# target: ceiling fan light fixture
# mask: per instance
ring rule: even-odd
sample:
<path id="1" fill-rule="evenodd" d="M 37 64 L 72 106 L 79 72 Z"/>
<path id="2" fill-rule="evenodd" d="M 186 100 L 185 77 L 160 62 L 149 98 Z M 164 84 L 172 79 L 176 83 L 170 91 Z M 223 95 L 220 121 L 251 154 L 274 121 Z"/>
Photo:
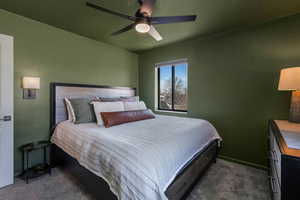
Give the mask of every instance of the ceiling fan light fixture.
<path id="1" fill-rule="evenodd" d="M 142 33 L 148 33 L 149 32 L 151 27 L 150 26 L 149 24 L 145 23 L 138 23 L 137 25 L 136 23 L 135 29 L 137 32 Z"/>

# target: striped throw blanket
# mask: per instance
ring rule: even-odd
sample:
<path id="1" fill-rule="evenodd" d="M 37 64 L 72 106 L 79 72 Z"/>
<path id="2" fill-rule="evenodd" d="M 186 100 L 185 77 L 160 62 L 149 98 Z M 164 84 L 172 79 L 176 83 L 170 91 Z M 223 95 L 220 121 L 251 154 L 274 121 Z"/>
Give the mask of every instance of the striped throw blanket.
<path id="1" fill-rule="evenodd" d="M 78 161 L 84 167 L 105 180 L 108 184 L 112 192 L 117 196 L 119 200 L 166 200 L 165 191 L 182 167 L 195 155 L 208 145 L 212 140 L 221 139 L 216 130 L 210 123 L 205 120 L 156 115 L 156 118 L 142 121 L 134 122 L 108 128 L 100 127 L 93 123 L 75 125 L 69 121 L 65 121 L 57 125 L 51 140 L 55 144 Z"/>

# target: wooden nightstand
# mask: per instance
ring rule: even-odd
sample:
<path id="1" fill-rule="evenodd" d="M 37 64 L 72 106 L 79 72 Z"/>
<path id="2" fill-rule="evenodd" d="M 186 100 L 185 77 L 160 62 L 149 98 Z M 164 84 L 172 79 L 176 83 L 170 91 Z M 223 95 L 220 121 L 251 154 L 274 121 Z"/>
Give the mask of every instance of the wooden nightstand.
<path id="1" fill-rule="evenodd" d="M 20 149 L 22 152 L 23 157 L 22 161 L 23 171 L 21 175 L 22 178 L 26 180 L 26 183 L 28 183 L 28 180 L 42 175 L 48 173 L 51 175 L 50 152 L 51 150 L 51 142 L 47 141 L 37 141 L 39 142 L 26 144 L 20 147 Z M 30 155 L 32 151 L 36 151 L 39 150 L 43 150 L 43 163 L 38 164 L 34 166 L 29 166 Z M 49 150 L 47 153 L 47 149 Z"/>
<path id="2" fill-rule="evenodd" d="M 296 123 L 291 123 L 287 121 L 281 120 L 270 120 L 269 125 L 269 168 L 270 184 L 272 195 L 273 200 L 296 200 L 300 199 L 300 188 L 299 190 L 300 182 L 300 124 Z"/>

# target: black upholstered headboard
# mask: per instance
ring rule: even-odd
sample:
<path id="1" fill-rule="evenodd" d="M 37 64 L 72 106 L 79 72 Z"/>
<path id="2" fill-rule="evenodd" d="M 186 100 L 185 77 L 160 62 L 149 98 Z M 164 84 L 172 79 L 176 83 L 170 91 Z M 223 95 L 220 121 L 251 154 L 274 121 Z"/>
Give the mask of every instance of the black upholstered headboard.
<path id="1" fill-rule="evenodd" d="M 67 114 L 64 102 L 64 97 L 71 98 L 78 98 L 101 97 L 109 97 L 132 96 L 136 95 L 136 88 L 120 87 L 103 86 L 97 85 L 80 84 L 60 83 L 50 83 L 51 99 L 50 105 L 51 109 L 51 120 L 50 124 L 52 129 L 60 122 L 67 119 Z"/>

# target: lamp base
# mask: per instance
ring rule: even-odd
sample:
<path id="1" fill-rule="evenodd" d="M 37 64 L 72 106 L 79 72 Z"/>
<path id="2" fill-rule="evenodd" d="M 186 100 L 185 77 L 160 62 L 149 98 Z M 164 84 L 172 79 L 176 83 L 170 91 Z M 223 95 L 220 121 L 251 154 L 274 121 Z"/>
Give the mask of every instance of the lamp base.
<path id="1" fill-rule="evenodd" d="M 292 91 L 291 103 L 290 107 L 289 120 L 290 122 L 299 123 L 300 123 L 300 91 Z"/>

